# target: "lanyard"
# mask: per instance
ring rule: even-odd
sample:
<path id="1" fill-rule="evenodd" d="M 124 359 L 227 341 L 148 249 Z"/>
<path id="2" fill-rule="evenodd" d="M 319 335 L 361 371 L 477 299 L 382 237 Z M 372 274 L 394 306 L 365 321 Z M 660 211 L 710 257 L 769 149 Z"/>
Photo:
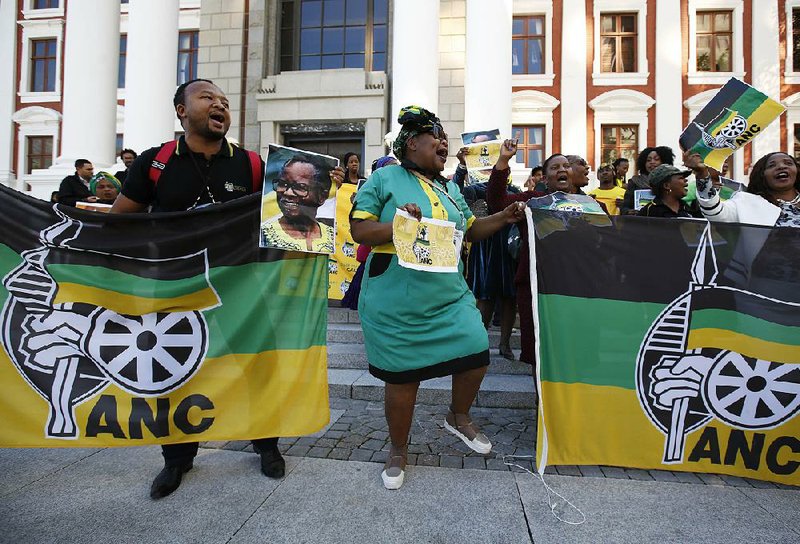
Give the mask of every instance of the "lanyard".
<path id="1" fill-rule="evenodd" d="M 189 156 L 194 167 L 197 172 L 201 178 L 205 182 L 205 186 L 196 199 L 193 205 L 189 209 L 193 209 L 197 207 L 199 202 L 202 197 L 204 192 L 206 192 L 211 200 L 210 204 L 216 204 L 217 202 L 212 193 L 210 187 L 210 181 L 209 176 L 206 175 L 200 167 L 193 153 L 189 150 Z"/>
<path id="2" fill-rule="evenodd" d="M 433 182 L 429 180 L 424 176 L 415 171 L 414 174 L 421 182 L 425 183 L 433 189 L 446 197 L 453 205 L 457 211 L 460 217 L 459 227 L 464 231 L 466 227 L 466 219 L 460 207 L 448 192 Z"/>

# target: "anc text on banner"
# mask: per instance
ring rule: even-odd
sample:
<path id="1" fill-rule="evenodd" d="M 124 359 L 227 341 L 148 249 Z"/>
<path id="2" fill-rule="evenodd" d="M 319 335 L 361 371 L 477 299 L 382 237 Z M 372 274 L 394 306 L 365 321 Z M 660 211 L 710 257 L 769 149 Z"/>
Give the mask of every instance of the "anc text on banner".
<path id="1" fill-rule="evenodd" d="M 258 248 L 259 195 L 184 213 L 109 215 L 52 205 L 0 186 L 0 333 L 0 416 L 4 422 L 0 445 L 17 447 L 114 446 L 303 435 L 320 430 L 329 420 L 326 362 L 327 256 Z"/>

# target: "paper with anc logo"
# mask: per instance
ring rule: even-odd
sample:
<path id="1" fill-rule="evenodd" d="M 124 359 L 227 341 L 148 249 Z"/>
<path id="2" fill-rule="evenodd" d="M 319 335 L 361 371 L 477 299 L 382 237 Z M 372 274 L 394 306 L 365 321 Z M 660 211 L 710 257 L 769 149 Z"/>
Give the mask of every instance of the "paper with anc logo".
<path id="1" fill-rule="evenodd" d="M 679 139 L 682 149 L 701 154 L 704 164 L 721 171 L 725 160 L 734 152 L 752 140 L 786 110 L 782 105 L 756 89 L 735 78 L 731 78 L 700 112 L 684 130 Z"/>
<path id="2" fill-rule="evenodd" d="M 443 273 L 450 272 L 458 272 L 458 266 L 463 238 L 463 233 L 457 229 L 454 222 L 428 218 L 423 218 L 419 221 L 405 211 L 398 209 L 393 221 L 393 242 L 397 253 L 399 266 L 422 271 Z"/>

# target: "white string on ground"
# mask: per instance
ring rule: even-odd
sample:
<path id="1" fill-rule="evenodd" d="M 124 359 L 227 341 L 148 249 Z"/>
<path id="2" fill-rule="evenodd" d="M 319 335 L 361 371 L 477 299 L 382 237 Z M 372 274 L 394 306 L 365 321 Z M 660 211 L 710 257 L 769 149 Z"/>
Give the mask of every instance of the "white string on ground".
<path id="1" fill-rule="evenodd" d="M 523 459 L 529 459 L 533 460 L 536 456 L 526 455 L 504 455 L 502 458 L 505 465 L 518 468 L 540 479 L 546 491 L 548 504 L 552 514 L 558 521 L 571 525 L 580 525 L 586 522 L 586 515 L 576 506 L 570 501 L 553 489 L 544 479 L 544 475 L 532 471 L 513 461 Z M 562 501 L 580 515 L 580 522 L 562 518 L 556 510 L 561 503 L 556 500 L 552 500 L 553 495 Z"/>

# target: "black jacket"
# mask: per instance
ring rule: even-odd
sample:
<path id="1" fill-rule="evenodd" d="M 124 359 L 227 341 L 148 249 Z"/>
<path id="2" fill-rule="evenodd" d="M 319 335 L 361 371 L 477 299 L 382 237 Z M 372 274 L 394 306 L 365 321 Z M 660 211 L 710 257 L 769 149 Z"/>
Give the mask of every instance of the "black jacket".
<path id="1" fill-rule="evenodd" d="M 87 197 L 92 196 L 89 189 L 77 174 L 73 174 L 64 178 L 59 187 L 58 195 L 59 203 L 70 206 L 75 206 L 77 201 L 85 200 Z"/>

